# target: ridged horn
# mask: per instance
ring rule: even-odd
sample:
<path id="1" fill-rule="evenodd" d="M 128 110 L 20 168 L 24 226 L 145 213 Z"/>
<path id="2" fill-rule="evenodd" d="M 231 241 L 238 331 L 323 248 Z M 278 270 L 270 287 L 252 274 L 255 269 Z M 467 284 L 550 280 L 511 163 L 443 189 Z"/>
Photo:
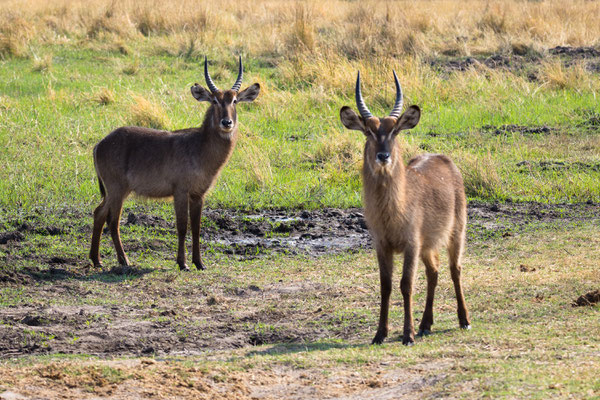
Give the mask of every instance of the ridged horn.
<path id="1" fill-rule="evenodd" d="M 212 80 L 208 71 L 207 57 L 205 55 L 204 71 L 206 83 L 209 89 L 212 93 L 218 92 L 219 90 L 216 86 Z"/>
<path id="2" fill-rule="evenodd" d="M 395 70 L 393 70 L 393 72 L 396 88 L 396 98 L 394 106 L 392 110 L 389 115 L 390 116 L 395 118 L 399 118 L 402 110 L 403 102 L 403 96 L 401 87 L 397 76 Z"/>
<path id="3" fill-rule="evenodd" d="M 360 84 L 360 71 L 358 71 L 356 84 L 355 95 L 357 107 L 359 112 L 363 119 L 368 119 L 372 117 L 374 117 L 373 116 L 365 104 L 364 100 L 362 96 Z"/>
<path id="4" fill-rule="evenodd" d="M 241 56 L 240 54 L 239 59 L 239 67 L 238 76 L 236 81 L 232 87 L 231 90 L 239 91 L 239 90 L 241 87 L 242 82 L 243 78 L 243 68 Z"/>

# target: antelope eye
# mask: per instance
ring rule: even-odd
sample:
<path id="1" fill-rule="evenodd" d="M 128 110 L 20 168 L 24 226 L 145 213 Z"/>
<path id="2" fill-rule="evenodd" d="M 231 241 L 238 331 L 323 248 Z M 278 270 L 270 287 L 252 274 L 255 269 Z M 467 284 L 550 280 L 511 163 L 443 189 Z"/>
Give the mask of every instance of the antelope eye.
<path id="1" fill-rule="evenodd" d="M 233 104 L 236 104 L 237 103 L 237 99 L 234 99 L 233 102 Z"/>
<path id="2" fill-rule="evenodd" d="M 218 103 L 217 99 L 213 99 L 213 104 L 216 104 L 214 105 L 218 104 Z"/>

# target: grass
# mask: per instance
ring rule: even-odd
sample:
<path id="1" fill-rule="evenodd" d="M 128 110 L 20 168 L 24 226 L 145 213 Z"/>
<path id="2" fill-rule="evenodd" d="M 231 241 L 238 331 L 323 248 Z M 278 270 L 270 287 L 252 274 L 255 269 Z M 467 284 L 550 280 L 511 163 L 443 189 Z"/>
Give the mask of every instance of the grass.
<path id="1" fill-rule="evenodd" d="M 147 57 L 137 74 L 130 76 L 120 71 L 120 66 L 129 56 L 56 49 L 51 72 L 39 72 L 27 67 L 29 60 L 7 59 L 1 73 L 3 100 L 0 140 L 3 147 L 0 200 L 3 207 L 30 207 L 41 203 L 55 205 L 68 202 L 92 206 L 98 195 L 90 150 L 98 140 L 118 126 L 131 124 L 167 129 L 177 129 L 200 124 L 204 108 L 189 97 L 187 87 L 199 78 L 198 60 L 186 61 L 176 57 Z M 482 176 L 477 171 L 478 165 L 497 168 L 488 172 L 494 181 L 493 190 L 469 191 L 471 197 L 488 200 L 506 199 L 551 202 L 600 200 L 598 170 L 582 168 L 567 174 L 542 172 L 533 165 L 531 174 L 524 174 L 516 165 L 523 161 L 584 162 L 591 165 L 598 164 L 598 132 L 594 124 L 582 129 L 599 112 L 596 99 L 596 89 L 573 88 L 557 89 L 544 84 L 528 82 L 512 73 L 493 70 L 454 73 L 419 90 L 407 78 L 405 86 L 408 102 L 423 106 L 423 119 L 420 125 L 404 138 L 408 153 L 439 152 L 449 154 L 462 166 L 468 187 L 479 187 Z M 337 118 L 339 107 L 351 103 L 353 72 L 349 71 L 345 89 L 290 88 L 277 73 L 278 68 L 262 68 L 253 60 L 247 60 L 247 81 L 267 81 L 257 104 L 238 107 L 242 141 L 209 198 L 208 205 L 215 207 L 289 207 L 360 206 L 360 182 L 358 174 L 363 138 L 359 133 L 344 130 Z M 373 113 L 384 114 L 393 96 L 386 72 L 370 74 L 364 90 Z M 496 135 L 481 128 L 508 124 L 553 128 L 548 133 L 532 134 L 517 132 Z M 100 56 L 109 58 L 106 67 L 95 68 L 95 59 Z M 384 98 L 376 97 L 378 85 L 384 89 Z M 409 76 L 413 64 L 403 66 Z M 590 75 L 591 82 L 598 82 L 598 75 Z M 421 64 L 419 74 L 429 69 Z M 262 76 L 275 75 L 270 82 Z M 426 76 L 438 76 L 430 69 Z M 246 172 L 249 165 L 251 180 Z"/>
<path id="2" fill-rule="evenodd" d="M 385 115 L 391 106 L 393 91 L 390 69 L 396 69 L 403 84 L 407 104 L 418 104 L 424 109 L 421 124 L 403 139 L 409 155 L 429 151 L 449 154 L 462 166 L 471 199 L 558 202 L 600 201 L 597 143 L 598 94 L 600 81 L 593 59 L 551 56 L 547 51 L 555 45 L 597 46 L 596 24 L 589 18 L 599 7 L 596 2 L 508 2 L 500 3 L 439 1 L 391 7 L 381 3 L 335 3 L 298 2 L 291 7 L 265 1 L 253 11 L 238 12 L 238 3 L 226 3 L 230 14 L 218 12 L 211 5 L 188 2 L 197 12 L 189 14 L 172 2 L 159 6 L 148 3 L 109 3 L 98 0 L 94 9 L 83 3 L 69 3 L 69 8 L 30 0 L 27 9 L 5 2 L 0 27 L 1 39 L 18 50 L 6 50 L 1 61 L 0 143 L 2 150 L 0 181 L 0 206 L 8 208 L 75 203 L 91 208 L 98 198 L 91 154 L 92 146 L 115 127 L 131 124 L 174 130 L 199 125 L 205 108 L 191 98 L 188 87 L 202 78 L 201 59 L 208 54 L 214 79 L 222 86 L 235 79 L 235 53 L 243 53 L 246 69 L 246 83 L 261 82 L 262 92 L 256 104 L 239 106 L 242 142 L 206 202 L 211 207 L 273 208 L 278 207 L 308 208 L 360 206 L 361 134 L 344 130 L 337 115 L 342 105 L 353 105 L 353 86 L 357 68 L 363 72 L 365 98 L 374 114 Z M 568 174 L 536 168 L 543 161 L 573 163 L 580 160 L 592 167 L 570 170 Z M 547 133 L 533 134 L 518 131 L 497 135 L 484 128 L 508 125 L 552 128 Z M 492 68 L 485 64 L 486 57 L 496 54 L 506 58 L 508 68 Z M 463 62 L 467 56 L 481 61 L 462 71 L 449 68 L 451 62 Z M 516 164 L 529 161 L 532 169 L 526 173 Z"/>

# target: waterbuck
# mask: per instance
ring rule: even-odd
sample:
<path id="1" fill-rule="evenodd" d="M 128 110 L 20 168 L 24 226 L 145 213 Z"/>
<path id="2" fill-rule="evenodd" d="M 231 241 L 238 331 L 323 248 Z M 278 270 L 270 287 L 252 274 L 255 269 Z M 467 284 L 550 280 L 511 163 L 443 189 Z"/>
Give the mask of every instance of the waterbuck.
<path id="1" fill-rule="evenodd" d="M 139 127 L 123 127 L 116 129 L 98 143 L 94 149 L 94 163 L 103 200 L 94 211 L 94 222 L 91 247 L 89 256 L 95 266 L 100 266 L 99 247 L 103 227 L 106 221 L 109 227 L 119 263 L 124 266 L 130 265 L 120 240 L 119 225 L 123 202 L 130 193 L 152 198 L 173 197 L 178 237 L 177 264 L 181 270 L 189 270 L 186 264 L 185 244 L 188 222 L 188 210 L 190 215 L 192 235 L 192 260 L 197 269 L 205 269 L 201 259 L 199 241 L 201 216 L 204 196 L 214 182 L 231 155 L 237 139 L 237 124 L 236 103 L 241 102 L 252 102 L 259 95 L 260 85 L 256 83 L 242 91 L 243 66 L 240 56 L 238 78 L 231 89 L 222 91 L 217 88 L 210 77 L 206 57 L 204 65 L 204 75 L 209 91 L 196 83 L 190 90 L 195 100 L 211 102 L 200 128 L 190 128 L 171 132 Z"/>
<path id="2" fill-rule="evenodd" d="M 346 128 L 363 132 L 366 137 L 362 173 L 365 216 L 376 250 L 380 272 L 381 298 L 379 325 L 372 344 L 381 344 L 388 334 L 388 320 L 389 302 L 392 286 L 394 253 L 404 253 L 401 286 L 404 305 L 404 327 L 402 343 L 406 345 L 414 344 L 414 330 L 412 314 L 412 296 L 413 284 L 419 257 L 423 260 L 426 268 L 427 284 L 427 297 L 425 310 L 419 329 L 419 336 L 429 334 L 433 323 L 433 307 L 434 293 L 438 281 L 439 249 L 445 246 L 448 251 L 451 274 L 457 298 L 459 323 L 461 328 L 470 329 L 469 317 L 461 287 L 461 257 L 465 241 L 466 203 L 462 176 L 453 162 L 447 156 L 436 154 L 426 154 L 413 157 L 405 167 L 402 157 L 402 149 L 395 139 L 400 131 L 414 128 L 420 120 L 420 108 L 412 105 L 402 114 L 403 95 L 395 70 L 396 100 L 390 115 L 383 118 L 374 117 L 366 106 L 361 93 L 359 71 L 356 83 L 355 96 L 360 116 L 345 105 L 340 111 L 341 121 Z"/>

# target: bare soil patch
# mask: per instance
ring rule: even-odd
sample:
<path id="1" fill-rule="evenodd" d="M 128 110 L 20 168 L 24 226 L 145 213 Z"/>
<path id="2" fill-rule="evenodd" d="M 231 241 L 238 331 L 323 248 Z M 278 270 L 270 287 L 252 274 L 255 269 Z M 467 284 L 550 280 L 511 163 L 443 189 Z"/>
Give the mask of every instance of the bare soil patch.
<path id="1" fill-rule="evenodd" d="M 177 360 L 159 360 L 142 358 L 135 360 L 120 360 L 85 362 L 76 365 L 65 362 L 54 362 L 46 365 L 7 369 L 0 368 L 0 376 L 12 387 L 10 392 L 0 392 L 0 399 L 41 398 L 100 398 L 123 399 L 156 398 L 205 399 L 215 400 L 234 399 L 244 400 L 257 399 L 271 400 L 280 399 L 295 400 L 328 399 L 377 399 L 381 400 L 418 397 L 447 376 L 445 369 L 451 367 L 447 361 L 430 362 L 401 369 L 387 368 L 378 364 L 363 366 L 359 371 L 340 368 L 328 370 L 326 375 L 321 370 L 280 366 L 267 370 L 229 371 L 219 367 L 205 368 L 201 366 L 178 365 Z"/>
<path id="2" fill-rule="evenodd" d="M 304 280 L 271 282 L 261 285 L 235 281 L 235 277 L 216 274 L 200 275 L 185 280 L 179 271 L 156 271 L 143 265 L 102 270 L 93 269 L 86 257 L 91 218 L 76 218 L 80 211 L 73 211 L 74 217 L 49 230 L 42 216 L 9 221 L 5 225 L 8 232 L 21 231 L 22 239 L 1 244 L 3 266 L 0 270 L 0 285 L 11 290 L 12 303 L 0 308 L 0 357 L 58 353 L 89 354 L 105 357 L 119 355 L 190 355 L 222 349 L 231 349 L 281 343 L 304 344 L 339 338 L 347 343 L 363 342 L 374 326 L 374 315 L 364 303 L 367 293 L 376 293 L 376 280 L 373 288 L 341 287 Z M 241 259 L 249 259 L 277 254 L 298 254 L 308 257 L 370 249 L 370 238 L 361 209 L 325 209 L 314 211 L 290 211 L 274 210 L 257 213 L 228 210 L 207 210 L 203 233 L 206 248 Z M 492 204 L 471 202 L 468 209 L 469 218 L 468 231 L 469 240 L 483 240 L 519 234 L 542 224 L 567 224 L 600 219 L 599 204 L 548 205 L 535 203 L 512 203 Z M 125 212 L 123 228 L 144 226 L 148 229 L 144 235 L 124 232 L 127 250 L 133 253 L 131 259 L 136 260 L 136 251 L 146 251 L 166 259 L 174 256 L 175 227 L 172 222 L 136 208 Z M 51 253 L 37 254 L 35 240 L 55 233 L 61 240 L 81 242 L 78 256 Z M 359 313 L 332 314 L 325 304 L 339 302 L 340 298 L 354 303 Z M 198 280 L 211 278 L 208 284 L 199 284 Z"/>
<path id="3" fill-rule="evenodd" d="M 261 288 L 253 285 L 229 288 L 225 287 L 206 289 L 190 283 L 179 289 L 173 288 L 166 282 L 158 282 L 152 278 L 136 280 L 126 288 L 127 303 L 111 305 L 47 305 L 53 303 L 69 302 L 85 298 L 92 303 L 95 296 L 110 296 L 101 282 L 84 284 L 76 280 L 78 274 L 72 273 L 71 278 L 63 281 L 52 281 L 26 286 L 30 297 L 43 300 L 45 305 L 24 304 L 0 309 L 0 358 L 37 354 L 61 353 L 66 354 L 87 354 L 99 356 L 132 355 L 196 355 L 209 350 L 230 349 L 276 343 L 301 343 L 333 338 L 351 340 L 357 338 L 357 329 L 365 325 L 364 315 L 347 316 L 342 319 L 317 308 L 296 310 L 296 304 L 306 303 L 306 295 L 325 301 L 342 296 L 341 289 L 305 282 L 298 282 L 292 286 L 281 283 Z M 81 273 L 79 279 L 94 279 Z M 305 324 L 309 320 L 319 321 L 319 324 Z"/>
<path id="4" fill-rule="evenodd" d="M 535 50 L 526 46 L 514 46 L 511 52 L 494 54 L 457 57 L 451 54 L 435 59 L 429 60 L 428 64 L 441 72 L 448 74 L 457 71 L 465 71 L 480 66 L 484 66 L 491 69 L 504 69 L 512 71 L 515 73 L 526 75 L 529 80 L 534 81 L 539 80 L 534 67 L 551 59 L 560 59 L 565 65 L 569 66 L 577 62 L 586 61 L 586 65 L 587 69 L 593 72 L 600 72 L 600 50 L 593 47 L 581 47 L 559 46 L 542 51 Z"/>

